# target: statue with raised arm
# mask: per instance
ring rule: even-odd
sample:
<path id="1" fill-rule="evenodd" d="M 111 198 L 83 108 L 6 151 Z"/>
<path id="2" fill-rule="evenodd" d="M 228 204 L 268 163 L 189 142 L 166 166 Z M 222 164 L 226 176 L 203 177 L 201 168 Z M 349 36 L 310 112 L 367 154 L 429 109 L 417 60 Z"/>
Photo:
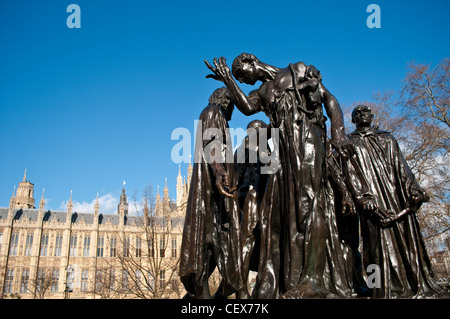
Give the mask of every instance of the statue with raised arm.
<path id="1" fill-rule="evenodd" d="M 214 67 L 205 61 L 208 67 L 213 73 L 209 77 L 223 82 L 228 88 L 236 106 L 244 115 L 251 115 L 262 111 L 270 118 L 270 127 L 279 131 L 278 152 L 280 166 L 276 173 L 270 175 L 261 206 L 261 246 L 257 280 L 252 298 L 277 298 L 281 296 L 287 298 L 327 297 L 331 292 L 326 288 L 327 276 L 324 271 L 327 262 L 326 243 L 329 231 L 325 219 L 326 196 L 325 192 L 326 174 L 326 152 L 325 145 L 326 137 L 325 118 L 323 112 L 323 106 L 331 122 L 331 139 L 333 144 L 345 158 L 352 154 L 351 142 L 345 133 L 342 112 L 337 100 L 326 88 L 317 69 L 302 62 L 291 64 L 285 68 L 279 68 L 262 62 L 252 54 L 243 53 L 234 60 L 232 67 L 233 77 L 224 57 L 214 60 Z M 246 95 L 234 80 L 252 85 L 259 81 L 263 82 L 260 87 Z"/>

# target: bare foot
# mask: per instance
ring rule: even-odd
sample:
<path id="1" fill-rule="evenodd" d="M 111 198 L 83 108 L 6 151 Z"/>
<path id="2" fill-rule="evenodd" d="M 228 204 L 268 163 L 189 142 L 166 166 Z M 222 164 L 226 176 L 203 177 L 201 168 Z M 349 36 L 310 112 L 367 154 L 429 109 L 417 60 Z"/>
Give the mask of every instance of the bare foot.
<path id="1" fill-rule="evenodd" d="M 298 299 L 319 298 L 326 298 L 329 296 L 329 292 L 326 291 L 324 287 L 313 280 L 304 280 L 304 281 L 292 289 L 281 296 L 281 299 Z"/>

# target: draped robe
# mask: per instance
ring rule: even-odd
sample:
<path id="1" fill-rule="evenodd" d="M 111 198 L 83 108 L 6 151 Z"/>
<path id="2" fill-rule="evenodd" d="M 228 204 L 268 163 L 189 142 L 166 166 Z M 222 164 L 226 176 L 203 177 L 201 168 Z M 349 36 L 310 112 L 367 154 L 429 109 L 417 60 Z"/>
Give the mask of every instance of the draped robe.
<path id="1" fill-rule="evenodd" d="M 195 154 L 195 160 L 188 198 L 181 250 L 179 275 L 187 291 L 194 295 L 195 285 L 200 286 L 206 281 L 216 266 L 226 283 L 236 290 L 241 289 L 242 285 L 241 257 L 237 195 L 232 198 L 226 198 L 219 193 L 215 185 L 216 179 L 211 163 L 207 159 L 206 151 L 214 143 L 217 147 L 214 151 L 222 153 L 222 166 L 229 176 L 231 186 L 236 184 L 231 141 L 228 129 L 228 124 L 223 110 L 218 105 L 210 104 L 201 113 L 197 130 Z M 231 161 L 225 162 L 225 152 L 231 152 Z M 205 135 L 208 129 L 213 129 L 212 134 Z"/>
<path id="2" fill-rule="evenodd" d="M 278 147 L 280 167 L 275 174 L 270 175 L 261 207 L 261 245 L 260 260 L 257 279 L 252 298 L 277 298 L 289 291 L 295 289 L 302 279 L 313 273 L 314 262 L 307 267 L 307 260 L 311 259 L 318 263 L 325 263 L 322 273 L 313 275 L 323 276 L 324 288 L 330 292 L 342 296 L 349 296 L 351 292 L 351 277 L 345 259 L 348 255 L 348 248 L 343 245 L 338 235 L 334 207 L 334 196 L 328 182 L 326 171 L 326 151 L 325 147 L 326 131 L 322 105 L 308 102 L 305 93 L 299 91 L 300 101 L 295 92 L 296 88 L 292 84 L 280 90 L 275 83 L 282 77 L 291 77 L 288 67 L 280 71 L 274 80 L 263 84 L 259 90 L 262 94 L 263 110 L 270 120 L 272 128 L 279 128 L 279 143 Z M 325 247 L 323 255 L 316 252 L 311 244 L 312 236 L 321 236 L 317 239 Z M 304 71 L 306 67 L 303 62 L 295 63 L 295 69 Z M 324 227 L 325 231 L 320 234 L 315 231 L 319 227 Z M 317 225 L 319 221 L 325 225 Z"/>
<path id="3" fill-rule="evenodd" d="M 412 189 L 418 187 L 417 182 L 402 154 L 397 141 L 390 133 L 371 128 L 366 132 L 356 130 L 348 135 L 355 145 L 356 156 L 348 162 L 348 179 L 353 190 L 355 196 L 372 196 L 376 207 L 386 214 L 399 213 L 406 208 L 410 208 L 411 212 L 386 226 L 381 225 L 377 216 L 368 212 L 359 210 L 363 243 L 363 258 L 365 267 L 374 264 L 380 266 L 381 276 L 381 287 L 373 289 L 373 296 L 390 298 L 425 297 L 441 293 L 442 289 L 438 286 L 433 277 L 430 261 L 426 251 L 416 214 L 417 208 L 411 205 Z"/>

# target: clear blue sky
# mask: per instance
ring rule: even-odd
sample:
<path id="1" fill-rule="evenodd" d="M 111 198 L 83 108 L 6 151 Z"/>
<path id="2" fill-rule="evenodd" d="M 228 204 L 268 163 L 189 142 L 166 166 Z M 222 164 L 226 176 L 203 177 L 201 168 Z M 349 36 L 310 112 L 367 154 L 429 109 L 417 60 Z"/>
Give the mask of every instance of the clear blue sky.
<path id="1" fill-rule="evenodd" d="M 204 77 L 209 73 L 203 62 L 221 56 L 226 57 L 229 65 L 240 52 L 253 53 L 264 62 L 281 67 L 299 61 L 314 65 L 322 72 L 324 85 L 334 94 L 342 105 L 370 99 L 375 91 L 399 90 L 409 61 L 436 64 L 449 54 L 449 20 L 450 2 L 445 0 L 413 1 L 350 0 L 342 1 L 151 1 L 131 0 L 123 1 L 85 0 L 33 1 L 1 0 L 0 8 L 0 207 L 7 207 L 14 187 L 22 180 L 24 169 L 28 170 L 27 179 L 35 184 L 35 197 L 37 206 L 44 187 L 48 209 L 61 210 L 73 189 L 73 201 L 91 205 L 97 193 L 106 200 L 118 200 L 124 179 L 128 195 L 150 183 L 163 187 L 166 176 L 171 196 L 175 198 L 175 187 L 178 165 L 171 160 L 171 149 L 178 141 L 171 141 L 171 132 L 179 126 L 194 132 L 194 121 L 206 105 L 209 96 L 221 83 Z M 81 29 L 68 29 L 66 7 L 73 2 L 81 7 Z M 366 7 L 373 2 L 381 7 L 381 29 L 368 29 Z M 266 119 L 264 115 L 246 117 L 236 112 L 229 126 L 244 127 L 253 118 Z M 187 164 L 182 164 L 182 174 L 186 174 Z"/>

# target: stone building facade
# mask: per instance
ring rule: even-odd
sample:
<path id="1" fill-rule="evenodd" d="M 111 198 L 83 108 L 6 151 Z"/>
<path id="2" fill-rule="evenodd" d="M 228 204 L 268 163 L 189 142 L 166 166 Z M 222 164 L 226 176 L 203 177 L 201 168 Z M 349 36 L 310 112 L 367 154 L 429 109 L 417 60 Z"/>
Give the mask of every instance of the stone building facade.
<path id="1" fill-rule="evenodd" d="M 37 209 L 34 204 L 34 185 L 26 179 L 26 174 L 13 193 L 8 208 L 0 208 L 0 276 L 1 298 L 49 298 L 53 299 L 76 298 L 180 298 L 184 292 L 177 273 L 186 205 L 193 165 L 189 164 L 186 179 L 178 172 L 176 202 L 170 200 L 167 181 L 161 198 L 159 191 L 153 201 L 144 200 L 142 212 L 132 215 L 128 214 L 128 202 L 125 188 L 123 188 L 116 214 L 102 214 L 98 200 L 92 213 L 82 213 L 73 211 L 72 193 L 66 211 L 53 211 L 45 209 L 44 191 Z"/>

